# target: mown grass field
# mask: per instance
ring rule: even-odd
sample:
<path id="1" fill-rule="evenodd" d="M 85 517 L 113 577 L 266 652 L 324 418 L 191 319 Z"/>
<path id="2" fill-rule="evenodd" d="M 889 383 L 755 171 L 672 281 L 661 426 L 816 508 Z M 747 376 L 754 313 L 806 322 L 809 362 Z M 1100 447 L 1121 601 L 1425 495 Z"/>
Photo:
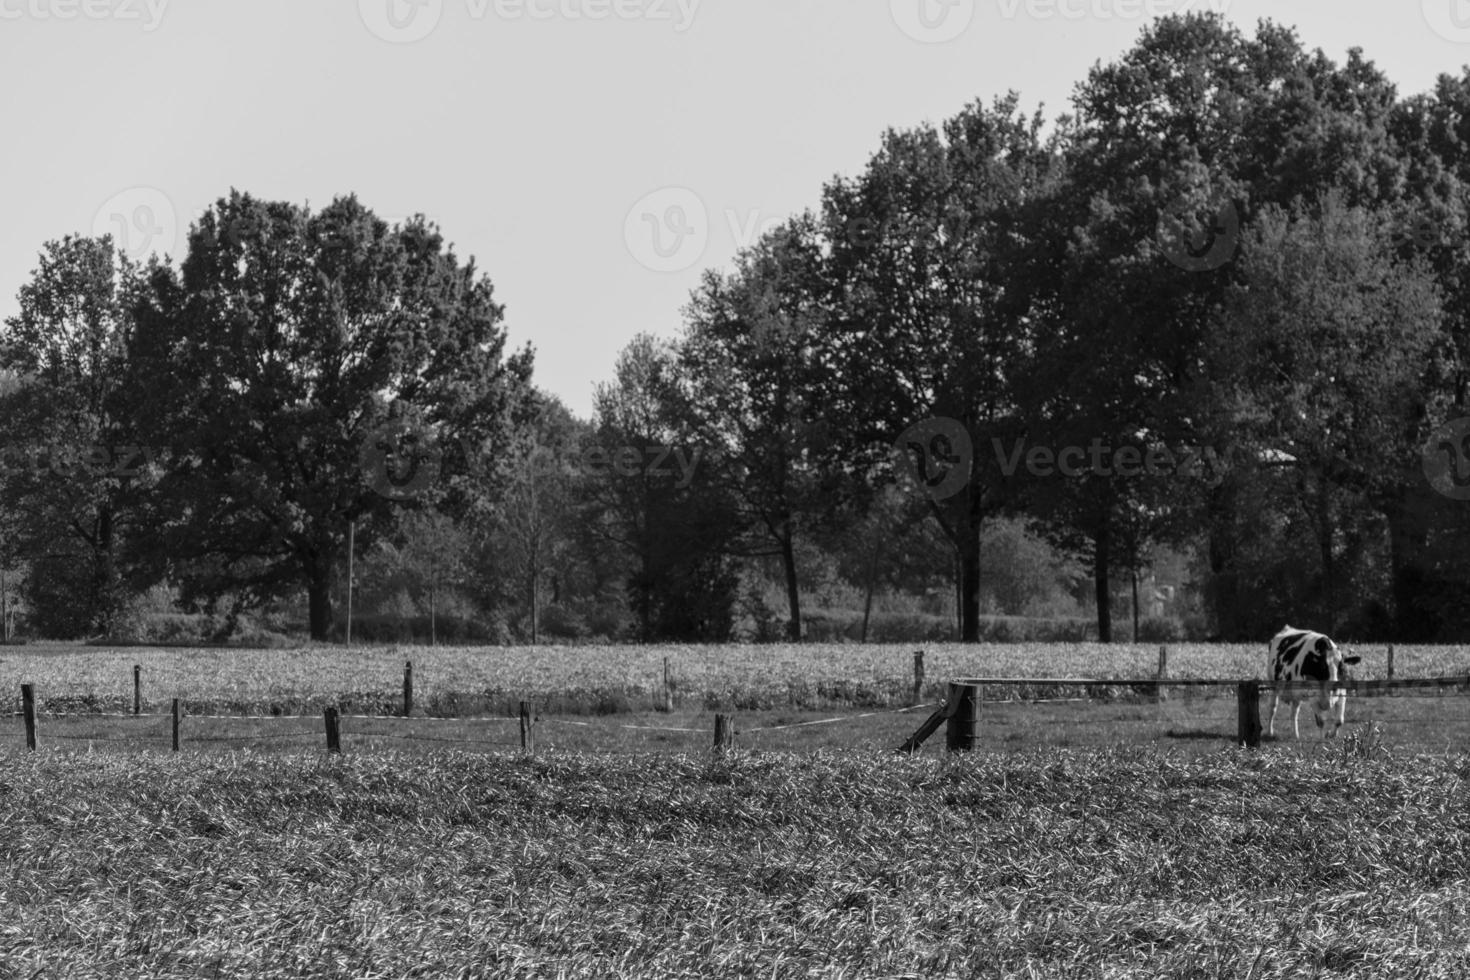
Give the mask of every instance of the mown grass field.
<path id="1" fill-rule="evenodd" d="M 845 755 L 563 755 L 528 760 L 506 755 L 130 756 L 40 753 L 6 760 L 0 771 L 0 977 L 385 977 L 1464 977 L 1470 969 L 1470 765 L 1464 757 L 1364 759 L 1321 748 L 1296 757 L 1229 750 L 1191 761 L 1156 752 L 1062 750 L 953 760 Z"/>

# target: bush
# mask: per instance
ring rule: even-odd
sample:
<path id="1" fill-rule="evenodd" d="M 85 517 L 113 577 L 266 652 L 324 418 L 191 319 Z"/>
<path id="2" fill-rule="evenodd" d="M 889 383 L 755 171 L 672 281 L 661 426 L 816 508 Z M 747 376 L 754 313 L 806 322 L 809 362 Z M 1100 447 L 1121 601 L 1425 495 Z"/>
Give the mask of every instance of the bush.
<path id="1" fill-rule="evenodd" d="M 1146 617 L 1140 619 L 1138 634 L 1140 642 L 1157 643 L 1184 642 L 1188 637 L 1184 624 L 1172 618 L 1164 617 Z"/>
<path id="2" fill-rule="evenodd" d="M 539 634 L 557 639 L 574 640 L 584 637 L 587 633 L 587 627 L 581 617 L 562 605 L 550 604 L 540 611 Z"/>

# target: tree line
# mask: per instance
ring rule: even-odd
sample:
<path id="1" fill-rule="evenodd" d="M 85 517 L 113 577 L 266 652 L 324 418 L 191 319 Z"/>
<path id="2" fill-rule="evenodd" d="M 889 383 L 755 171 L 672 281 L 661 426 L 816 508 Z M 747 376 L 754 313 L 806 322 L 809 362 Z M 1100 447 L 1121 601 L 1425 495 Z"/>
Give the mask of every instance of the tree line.
<path id="1" fill-rule="evenodd" d="M 1075 88 L 1072 111 L 1049 124 L 1011 93 L 936 124 L 886 132 L 865 168 L 820 187 L 820 206 L 789 218 L 723 269 L 704 272 L 673 341 L 640 335 L 622 353 L 584 421 L 534 385 L 532 350 L 511 350 L 490 280 L 421 218 L 390 227 L 350 195 L 317 212 L 232 191 L 194 224 L 183 263 L 132 263 L 105 237 L 51 241 L 0 337 L 0 566 L 24 567 L 27 604 L 46 633 L 107 633 L 140 594 L 167 584 L 187 608 L 220 609 L 225 630 L 250 610 L 305 592 L 311 636 L 334 635 L 348 540 L 380 593 L 482 617 L 510 609 L 530 639 L 570 609 L 589 633 L 645 640 L 723 641 L 753 617 L 761 639 L 806 637 L 814 579 L 834 575 L 872 597 L 881 589 L 952 594 L 959 638 L 980 639 L 985 596 L 1038 563 L 1002 529 L 1019 527 L 1085 568 L 1099 639 L 1113 639 L 1116 590 L 1167 552 L 1189 555 L 1207 635 L 1252 640 L 1291 622 L 1364 638 L 1450 641 L 1470 634 L 1467 390 L 1470 71 L 1405 99 L 1357 48 L 1339 65 L 1265 20 L 1249 37 L 1211 13 L 1161 18 L 1116 62 L 1095 67 Z M 769 570 L 782 598 L 778 610 L 750 601 L 749 569 Z"/>

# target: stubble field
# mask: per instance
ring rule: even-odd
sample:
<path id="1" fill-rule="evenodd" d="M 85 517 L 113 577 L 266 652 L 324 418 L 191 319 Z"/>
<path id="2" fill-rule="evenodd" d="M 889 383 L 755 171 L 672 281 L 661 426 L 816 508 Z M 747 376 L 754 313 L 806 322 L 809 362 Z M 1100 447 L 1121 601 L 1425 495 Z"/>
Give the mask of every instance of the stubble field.
<path id="1" fill-rule="evenodd" d="M 0 651 L 0 684 L 36 683 L 43 704 L 40 751 L 25 752 L 16 725 L 0 760 L 0 977 L 739 977 L 1301 977 L 1463 976 L 1470 967 L 1470 762 L 1462 696 L 1353 700 L 1344 737 L 1322 745 L 1306 713 L 1303 742 L 1273 741 L 1254 753 L 1232 745 L 1234 698 L 1150 700 L 1119 686 L 1102 702 L 984 705 L 982 752 L 946 758 L 941 733 L 915 758 L 891 751 L 929 712 L 909 711 L 913 646 L 900 647 L 229 651 L 12 649 Z M 953 675 L 1151 678 L 1158 647 L 926 647 L 927 700 Z M 1171 676 L 1261 677 L 1265 648 L 1170 646 Z M 146 712 L 172 699 L 253 718 L 189 719 L 183 752 L 168 752 L 166 717 L 58 716 L 131 709 L 133 663 L 143 664 Z M 525 699 L 544 705 L 534 758 L 519 753 L 512 724 L 433 717 Z M 1462 649 L 1396 649 L 1397 676 L 1466 673 Z M 323 752 L 320 708 L 347 693 L 383 716 L 344 719 L 344 755 Z M 736 712 L 737 749 L 718 759 L 709 752 L 709 712 Z M 400 719 L 403 660 L 412 659 L 420 718 Z M 667 655 L 679 698 L 673 713 L 652 712 Z M 1383 657 L 1366 647 L 1360 677 L 1383 676 Z M 456 747 L 444 735 L 482 739 Z"/>

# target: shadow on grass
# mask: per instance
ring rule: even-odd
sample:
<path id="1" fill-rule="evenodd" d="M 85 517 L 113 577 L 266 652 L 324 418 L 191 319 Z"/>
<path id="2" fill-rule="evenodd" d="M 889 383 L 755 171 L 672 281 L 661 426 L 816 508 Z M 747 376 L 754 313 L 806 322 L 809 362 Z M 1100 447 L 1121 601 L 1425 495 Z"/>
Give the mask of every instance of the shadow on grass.
<path id="1" fill-rule="evenodd" d="M 1232 741 L 1232 736 L 1215 731 L 1210 731 L 1197 729 L 1191 730 L 1182 730 L 1170 729 L 1165 732 L 1165 737 L 1171 739 L 1197 741 Z"/>

